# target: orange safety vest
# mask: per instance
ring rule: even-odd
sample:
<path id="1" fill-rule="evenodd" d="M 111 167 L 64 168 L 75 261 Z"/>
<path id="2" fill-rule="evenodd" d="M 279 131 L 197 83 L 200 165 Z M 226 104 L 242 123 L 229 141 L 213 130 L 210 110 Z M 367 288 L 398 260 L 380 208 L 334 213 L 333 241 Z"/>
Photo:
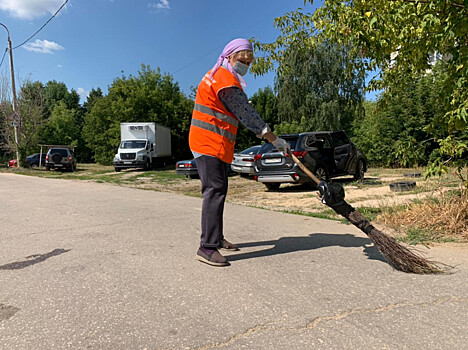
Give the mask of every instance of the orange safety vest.
<path id="1" fill-rule="evenodd" d="M 234 148 L 239 121 L 237 117 L 226 109 L 218 97 L 219 91 L 224 88 L 236 86 L 242 89 L 241 85 L 235 77 L 225 67 L 220 67 L 215 73 L 210 81 L 209 77 L 210 71 L 204 76 L 198 87 L 191 123 L 189 138 L 189 145 L 191 150 L 197 153 L 214 156 L 226 163 L 231 163 L 233 158 Z"/>

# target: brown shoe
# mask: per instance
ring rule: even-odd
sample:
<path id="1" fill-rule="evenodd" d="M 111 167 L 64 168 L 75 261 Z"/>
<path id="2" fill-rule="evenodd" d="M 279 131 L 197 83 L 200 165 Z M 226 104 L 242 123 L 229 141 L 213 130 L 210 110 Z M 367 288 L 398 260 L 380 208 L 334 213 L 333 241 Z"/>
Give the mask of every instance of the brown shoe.
<path id="1" fill-rule="evenodd" d="M 196 256 L 197 260 L 213 266 L 227 266 L 230 264 L 229 263 L 223 255 L 222 255 L 216 250 L 212 253 L 208 255 L 200 249 L 197 252 Z"/>
<path id="2" fill-rule="evenodd" d="M 228 240 L 223 239 L 219 247 L 219 248 L 231 251 L 238 251 L 239 249 L 236 245 L 227 241 Z"/>

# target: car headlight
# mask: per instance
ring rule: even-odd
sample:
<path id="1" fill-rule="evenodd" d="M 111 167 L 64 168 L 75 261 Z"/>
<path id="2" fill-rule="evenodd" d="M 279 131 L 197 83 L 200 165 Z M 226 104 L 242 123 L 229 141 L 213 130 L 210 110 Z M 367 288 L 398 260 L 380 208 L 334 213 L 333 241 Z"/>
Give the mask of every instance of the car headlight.
<path id="1" fill-rule="evenodd" d="M 117 155 L 114 156 L 114 161 L 120 161 L 120 157 Z"/>

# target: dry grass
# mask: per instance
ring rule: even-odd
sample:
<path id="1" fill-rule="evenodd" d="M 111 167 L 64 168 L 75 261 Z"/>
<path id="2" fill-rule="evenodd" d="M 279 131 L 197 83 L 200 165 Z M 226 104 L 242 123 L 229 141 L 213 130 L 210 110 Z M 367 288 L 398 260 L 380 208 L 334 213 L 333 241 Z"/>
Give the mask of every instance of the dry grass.
<path id="1" fill-rule="evenodd" d="M 377 219 L 401 232 L 407 231 L 411 228 L 427 232 L 429 231 L 437 234 L 432 236 L 436 241 L 438 237 L 450 238 L 460 242 L 468 242 L 468 195 L 466 191 L 450 191 L 420 203 L 407 204 L 402 210 L 394 210 L 384 211 Z"/>

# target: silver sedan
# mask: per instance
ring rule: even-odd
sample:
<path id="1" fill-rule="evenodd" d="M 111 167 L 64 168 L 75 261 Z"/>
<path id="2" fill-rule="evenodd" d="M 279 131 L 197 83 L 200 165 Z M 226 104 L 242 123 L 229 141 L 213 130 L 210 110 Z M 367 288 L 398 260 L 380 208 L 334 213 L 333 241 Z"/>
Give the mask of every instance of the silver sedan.
<path id="1" fill-rule="evenodd" d="M 254 174 L 254 159 L 255 155 L 260 151 L 261 145 L 256 145 L 234 154 L 234 158 L 231 164 L 231 169 L 235 172 L 241 174 Z"/>

